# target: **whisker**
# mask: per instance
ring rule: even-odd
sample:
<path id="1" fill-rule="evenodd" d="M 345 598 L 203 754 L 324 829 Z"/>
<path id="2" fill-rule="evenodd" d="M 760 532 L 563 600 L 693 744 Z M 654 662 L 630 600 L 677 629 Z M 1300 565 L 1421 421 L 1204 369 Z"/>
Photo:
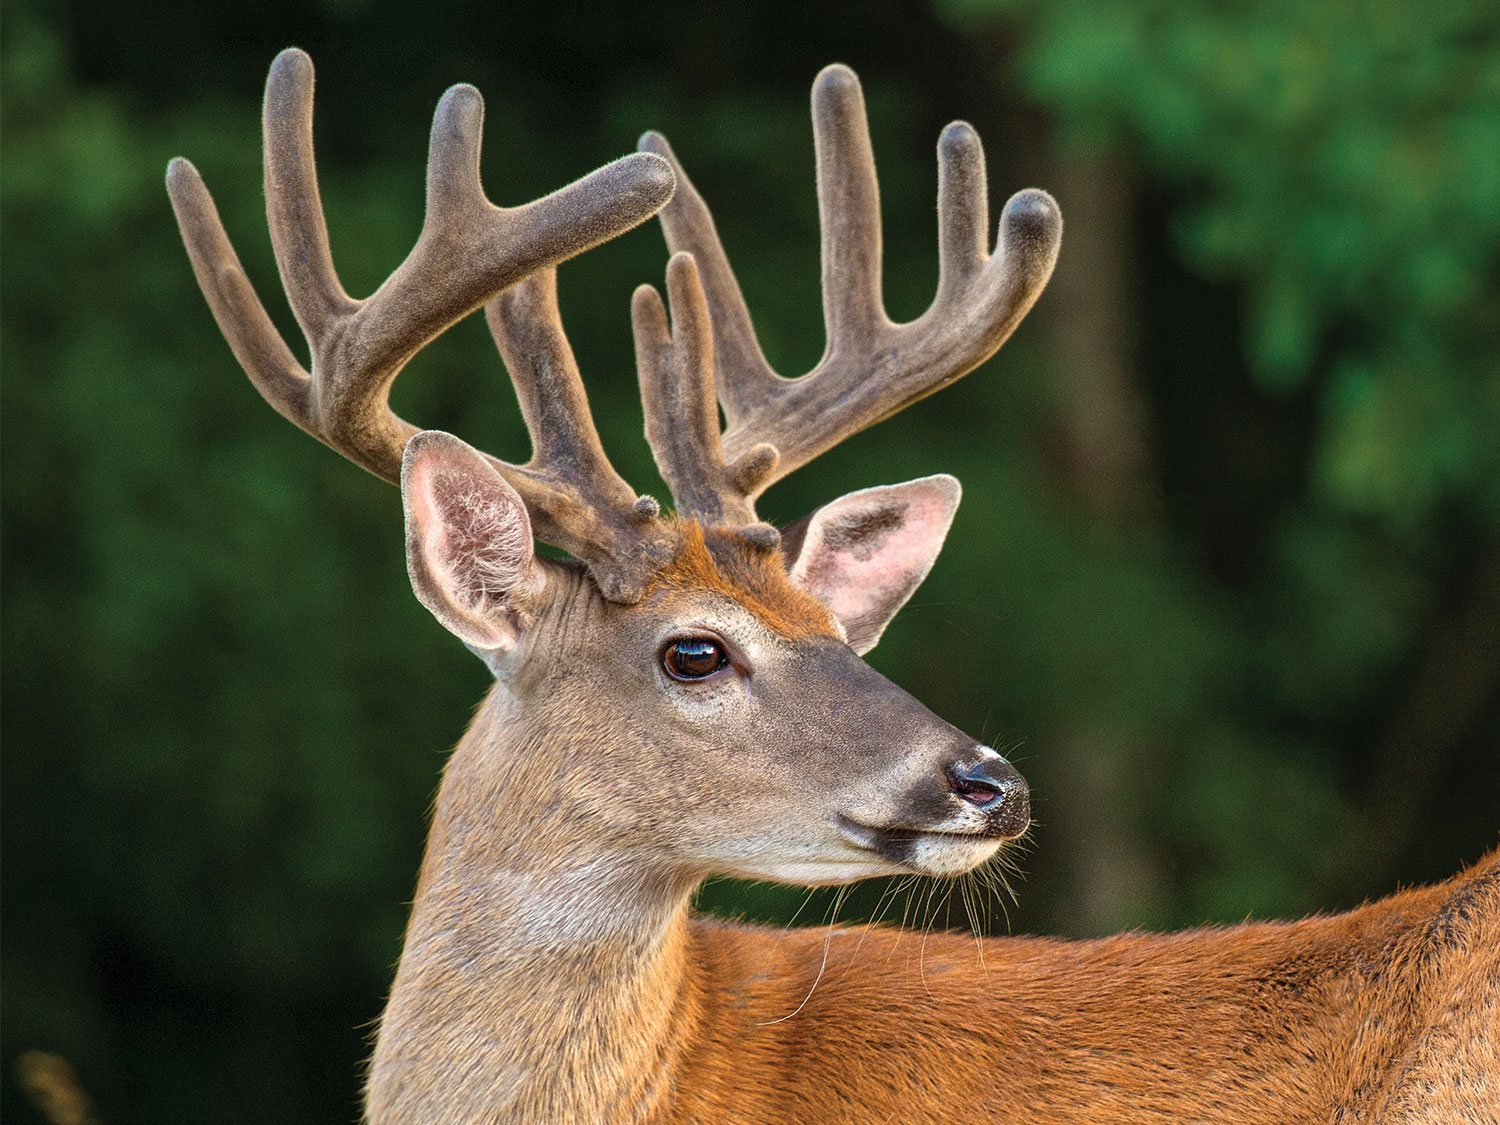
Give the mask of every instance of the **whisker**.
<path id="1" fill-rule="evenodd" d="M 825 934 L 822 958 L 816 975 L 808 992 L 796 1009 L 784 1016 L 773 1020 L 758 1023 L 757 1026 L 771 1026 L 790 1019 L 799 1013 L 812 997 L 825 972 L 830 954 L 833 932 L 833 925 L 829 923 Z M 839 887 L 831 909 L 831 915 L 836 920 L 838 911 L 848 890 L 848 883 Z"/>

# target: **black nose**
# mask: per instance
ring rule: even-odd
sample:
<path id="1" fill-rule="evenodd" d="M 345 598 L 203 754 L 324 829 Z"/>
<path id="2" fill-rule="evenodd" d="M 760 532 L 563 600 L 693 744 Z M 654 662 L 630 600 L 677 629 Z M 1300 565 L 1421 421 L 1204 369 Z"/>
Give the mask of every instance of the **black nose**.
<path id="1" fill-rule="evenodd" d="M 991 826 L 997 834 L 1014 837 L 1024 832 L 1029 823 L 1029 791 L 1026 782 L 1010 764 L 1001 757 L 983 759 L 973 764 L 955 764 L 949 767 L 948 773 L 952 790 L 962 799 L 985 811 Z"/>

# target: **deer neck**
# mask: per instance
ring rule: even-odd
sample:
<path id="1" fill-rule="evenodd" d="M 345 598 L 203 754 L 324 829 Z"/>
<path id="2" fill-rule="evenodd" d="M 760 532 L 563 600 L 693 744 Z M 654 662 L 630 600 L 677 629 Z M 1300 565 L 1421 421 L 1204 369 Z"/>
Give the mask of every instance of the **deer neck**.
<path id="1" fill-rule="evenodd" d="M 693 1035 L 686 978 L 687 910 L 695 880 L 664 878 L 640 857 L 601 844 L 598 832 L 560 800 L 550 777 L 538 785 L 535 754 L 522 771 L 517 743 L 532 737 L 514 700 L 498 685 L 457 748 L 445 774 L 397 976 L 381 1025 L 369 1081 L 367 1114 L 372 1122 L 491 1120 L 500 1115 L 523 1120 L 584 1121 L 598 1105 L 621 1106 L 623 1120 L 647 1118 L 668 1088 L 679 1046 Z"/>

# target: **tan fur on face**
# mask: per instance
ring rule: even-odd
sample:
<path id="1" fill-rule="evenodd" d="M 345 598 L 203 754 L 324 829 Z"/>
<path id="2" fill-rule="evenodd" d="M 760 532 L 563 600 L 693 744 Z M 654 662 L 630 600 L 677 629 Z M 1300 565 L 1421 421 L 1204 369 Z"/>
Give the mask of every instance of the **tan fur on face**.
<path id="1" fill-rule="evenodd" d="M 675 559 L 655 577 L 650 588 L 717 592 L 754 613 L 766 626 L 783 637 L 794 640 L 816 637 L 843 639 L 831 613 L 821 601 L 789 581 L 781 552 L 754 546 L 730 532 L 713 529 L 705 530 L 697 522 L 681 520 L 674 523 L 682 545 Z"/>

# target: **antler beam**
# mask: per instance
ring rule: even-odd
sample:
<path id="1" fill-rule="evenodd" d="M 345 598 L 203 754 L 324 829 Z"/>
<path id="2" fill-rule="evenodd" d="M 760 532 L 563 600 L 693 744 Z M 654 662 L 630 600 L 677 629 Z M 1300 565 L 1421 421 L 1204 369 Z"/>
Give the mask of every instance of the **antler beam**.
<path id="1" fill-rule="evenodd" d="M 313 158 L 313 65 L 306 53 L 290 48 L 276 57 L 266 83 L 263 126 L 268 221 L 283 287 L 311 350 L 311 372 L 303 368 L 274 327 L 242 268 L 203 180 L 188 160 L 171 162 L 166 183 L 200 286 L 232 350 L 263 397 L 293 423 L 379 477 L 399 481 L 402 449 L 417 429 L 389 409 L 390 385 L 413 355 L 440 333 L 517 282 L 630 229 L 655 214 L 671 195 L 675 180 L 668 163 L 650 153 L 629 155 L 540 200 L 515 208 L 499 208 L 485 197 L 479 175 L 483 104 L 477 89 L 463 84 L 446 91 L 435 112 L 429 148 L 426 215 L 419 241 L 401 266 L 369 298 L 354 301 L 343 289 L 332 261 Z M 491 459 L 532 508 L 538 536 L 600 566 L 602 584 L 624 598 L 642 587 L 640 575 L 662 544 L 627 542 L 621 529 L 641 522 L 636 497 L 603 458 L 569 352 L 564 363 L 509 356 L 530 386 L 528 423 L 545 413 L 545 430 L 532 429 L 540 456 L 525 467 Z M 555 290 L 550 279 L 518 301 L 556 319 Z M 574 437 L 588 454 L 575 463 L 562 456 L 553 427 Z M 589 480 L 567 476 L 572 468 L 587 468 Z"/>

